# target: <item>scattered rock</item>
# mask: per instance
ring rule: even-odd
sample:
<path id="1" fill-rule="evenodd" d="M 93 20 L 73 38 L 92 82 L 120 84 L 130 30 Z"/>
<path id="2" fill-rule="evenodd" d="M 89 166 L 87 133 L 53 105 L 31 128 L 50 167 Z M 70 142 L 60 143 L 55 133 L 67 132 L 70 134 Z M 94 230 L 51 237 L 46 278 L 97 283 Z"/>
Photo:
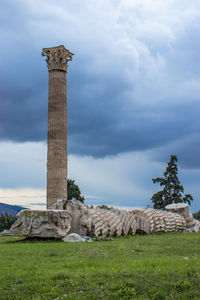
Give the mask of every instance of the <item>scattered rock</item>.
<path id="1" fill-rule="evenodd" d="M 65 242 L 92 242 L 92 238 L 91 238 L 87 236 L 80 236 L 80 235 L 76 233 L 72 233 L 70 234 L 65 236 L 62 240 Z"/>

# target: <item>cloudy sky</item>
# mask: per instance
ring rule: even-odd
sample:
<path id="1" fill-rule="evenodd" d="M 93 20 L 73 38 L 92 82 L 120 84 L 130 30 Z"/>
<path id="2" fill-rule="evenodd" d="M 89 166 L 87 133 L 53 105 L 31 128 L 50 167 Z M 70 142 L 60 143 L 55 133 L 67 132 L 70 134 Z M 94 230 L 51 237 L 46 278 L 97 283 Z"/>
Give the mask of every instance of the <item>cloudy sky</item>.
<path id="1" fill-rule="evenodd" d="M 152 185 L 152 178 L 162 175 L 171 154 L 178 155 L 179 178 L 185 189 L 185 193 L 191 193 L 194 198 L 191 211 L 200 210 L 200 158 L 199 154 L 200 144 L 200 59 L 200 3 L 195 0 L 112 0 L 0 0 L 0 65 L 1 69 L 0 76 L 0 202 L 22 205 L 33 208 L 45 207 L 46 174 L 48 87 L 48 72 L 44 57 L 41 57 L 42 48 L 63 45 L 75 54 L 68 70 L 68 131 L 69 177 L 75 179 L 86 199 L 87 204 L 103 204 L 126 207 L 145 206 L 151 203 L 151 195 L 160 189 L 159 185 Z"/>

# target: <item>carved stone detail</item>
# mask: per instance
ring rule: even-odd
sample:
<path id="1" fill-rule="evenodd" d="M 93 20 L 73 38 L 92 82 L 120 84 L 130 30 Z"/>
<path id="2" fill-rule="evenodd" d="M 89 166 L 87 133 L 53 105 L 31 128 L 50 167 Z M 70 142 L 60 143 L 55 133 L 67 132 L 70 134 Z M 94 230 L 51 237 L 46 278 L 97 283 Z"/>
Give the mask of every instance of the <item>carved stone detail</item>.
<path id="1" fill-rule="evenodd" d="M 68 61 L 71 61 L 74 54 L 72 53 L 62 45 L 59 45 L 61 46 L 47 48 L 43 48 L 42 52 L 42 56 L 47 56 L 46 62 L 47 62 L 48 69 L 49 71 L 56 70 L 60 70 L 67 71 L 68 63 Z"/>
<path id="2" fill-rule="evenodd" d="M 188 231 L 194 231 L 198 232 L 200 228 L 200 222 L 194 219 L 193 215 L 189 213 L 189 208 L 188 204 L 184 203 L 179 203 L 175 204 L 171 204 L 166 206 L 165 208 L 167 212 L 177 213 L 178 214 L 184 217 L 184 218 L 186 222 L 186 227 Z"/>
<path id="3" fill-rule="evenodd" d="M 171 232 L 178 231 L 184 231 L 186 228 L 186 222 L 183 216 L 182 216 L 178 214 L 154 209 L 145 209 L 139 208 L 131 211 L 131 213 L 135 215 L 136 216 L 142 217 L 150 224 L 149 233 Z"/>
<path id="4" fill-rule="evenodd" d="M 67 202 L 66 206 L 66 210 L 70 213 L 72 217 L 71 228 L 69 233 L 75 232 L 81 235 L 88 235 L 92 237 L 96 237 L 101 236 L 101 237 L 112 236 L 117 236 L 130 234 L 134 235 L 137 229 L 137 225 L 135 217 L 127 211 L 123 210 L 107 210 L 96 208 L 91 209 L 77 200 L 72 200 Z"/>
<path id="5" fill-rule="evenodd" d="M 14 235 L 20 235 L 30 237 L 53 238 L 61 238 L 66 235 L 70 228 L 71 218 L 70 214 L 66 211 L 62 210 L 44 210 L 46 211 L 38 210 L 22 210 L 17 216 L 17 220 L 12 226 L 7 234 Z"/>

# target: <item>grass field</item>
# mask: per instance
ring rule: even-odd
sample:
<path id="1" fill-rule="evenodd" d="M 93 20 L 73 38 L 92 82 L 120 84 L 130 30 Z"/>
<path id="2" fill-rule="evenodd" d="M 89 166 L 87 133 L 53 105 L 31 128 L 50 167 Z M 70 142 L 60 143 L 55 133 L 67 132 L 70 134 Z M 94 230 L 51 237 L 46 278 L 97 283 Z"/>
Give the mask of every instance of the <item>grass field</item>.
<path id="1" fill-rule="evenodd" d="M 200 299 L 200 233 L 168 233 L 166 234 L 139 235 L 116 238 L 112 241 L 107 241 L 87 243 L 68 243 L 51 241 L 47 242 L 23 242 L 21 238 L 0 236 L 0 299 Z"/>

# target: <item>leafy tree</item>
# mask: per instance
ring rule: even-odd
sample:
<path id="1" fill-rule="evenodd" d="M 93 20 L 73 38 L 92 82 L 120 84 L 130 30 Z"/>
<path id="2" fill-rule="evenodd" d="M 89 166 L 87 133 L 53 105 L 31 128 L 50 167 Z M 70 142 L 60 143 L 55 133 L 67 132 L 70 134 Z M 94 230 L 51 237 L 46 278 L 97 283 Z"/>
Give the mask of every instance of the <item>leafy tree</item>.
<path id="1" fill-rule="evenodd" d="M 81 196 L 81 192 L 78 186 L 79 185 L 76 185 L 74 180 L 70 179 L 67 179 L 67 190 L 68 200 L 71 200 L 72 198 L 76 198 L 75 199 L 80 201 L 84 203 L 84 196 Z"/>
<path id="2" fill-rule="evenodd" d="M 159 183 L 161 187 L 163 185 L 163 189 L 154 194 L 151 199 L 153 203 L 153 208 L 158 209 L 164 209 L 166 205 L 174 203 L 187 203 L 190 205 L 193 198 L 190 194 L 186 194 L 182 196 L 184 189 L 179 180 L 178 177 L 177 156 L 175 155 L 171 155 L 171 157 L 167 167 L 164 173 L 164 177 L 163 178 L 159 177 L 152 179 L 153 183 Z"/>
<path id="3" fill-rule="evenodd" d="M 0 232 L 7 229 L 8 230 L 16 220 L 16 217 L 10 214 L 6 213 L 7 214 L 2 214 L 0 217 Z"/>

